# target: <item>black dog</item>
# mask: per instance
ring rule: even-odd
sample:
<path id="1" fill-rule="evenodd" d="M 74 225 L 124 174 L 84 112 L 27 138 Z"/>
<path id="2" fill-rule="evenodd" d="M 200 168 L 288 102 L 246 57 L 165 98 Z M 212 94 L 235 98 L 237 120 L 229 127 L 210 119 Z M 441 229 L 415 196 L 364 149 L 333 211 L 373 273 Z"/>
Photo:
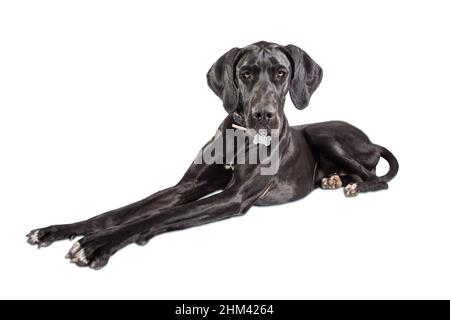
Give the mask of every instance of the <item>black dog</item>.
<path id="1" fill-rule="evenodd" d="M 212 66 L 207 75 L 208 85 L 222 100 L 228 115 L 219 127 L 219 133 L 201 149 L 206 153 L 218 139 L 226 140 L 225 130 L 238 126 L 260 130 L 246 135 L 245 150 L 250 149 L 252 138 L 276 138 L 271 132 L 277 132 L 278 143 L 273 145 L 267 160 L 277 153 L 279 169 L 273 174 L 261 174 L 262 163 L 243 163 L 235 162 L 231 167 L 225 158 L 225 152 L 216 151 L 214 156 L 217 162 L 207 164 L 192 164 L 179 183 L 174 186 L 156 193 L 143 200 L 78 223 L 59 225 L 31 231 L 27 238 L 30 243 L 45 247 L 55 241 L 82 235 L 85 236 L 73 246 L 67 257 L 80 266 L 89 266 L 96 269 L 104 266 L 115 252 L 130 243 L 144 244 L 153 237 L 162 233 L 196 226 L 243 214 L 253 205 L 274 205 L 296 200 L 305 196 L 318 186 L 325 188 L 337 188 L 343 185 L 345 196 L 354 196 L 359 192 L 375 191 L 388 188 L 387 182 L 395 176 L 398 170 L 398 162 L 388 150 L 372 143 L 362 131 L 344 122 L 336 121 L 290 127 L 283 111 L 286 96 L 289 91 L 293 104 L 299 109 L 305 108 L 322 79 L 322 69 L 301 49 L 293 45 L 281 46 L 273 43 L 259 42 L 241 49 L 235 47 L 225 54 Z M 381 177 L 376 176 L 375 169 L 381 155 L 390 165 L 389 173 Z M 218 190 L 223 192 L 204 197 Z M 239 150 L 233 148 L 235 158 Z"/>

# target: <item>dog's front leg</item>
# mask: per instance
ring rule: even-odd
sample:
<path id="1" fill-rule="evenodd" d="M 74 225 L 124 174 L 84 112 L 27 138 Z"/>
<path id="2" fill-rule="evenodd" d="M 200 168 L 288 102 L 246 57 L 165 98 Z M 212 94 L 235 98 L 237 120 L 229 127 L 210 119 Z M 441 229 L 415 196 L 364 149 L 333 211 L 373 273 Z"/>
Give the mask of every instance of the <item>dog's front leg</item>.
<path id="1" fill-rule="evenodd" d="M 68 224 L 56 225 L 33 230 L 28 236 L 29 243 L 41 246 L 47 246 L 55 241 L 93 233 L 133 221 L 138 220 L 149 214 L 154 210 L 173 207 L 194 201 L 210 193 L 225 188 L 230 178 L 231 174 L 219 165 L 199 165 L 193 164 L 181 181 L 174 186 L 158 192 L 144 199 L 126 206 L 99 215 L 84 221 Z"/>
<path id="2" fill-rule="evenodd" d="M 87 220 L 69 224 L 55 225 L 44 228 L 34 229 L 27 235 L 29 244 L 36 244 L 40 246 L 47 246 L 56 241 L 93 233 L 136 220 L 141 219 L 155 210 L 177 206 L 196 200 L 208 194 L 218 190 L 224 189 L 231 177 L 231 170 L 225 170 L 223 165 L 214 163 L 208 164 L 204 163 L 198 164 L 193 162 L 179 183 L 174 186 L 158 192 L 144 199 L 126 206 L 104 213 Z M 202 149 L 202 153 L 206 148 L 212 148 L 219 139 L 224 139 L 221 135 L 213 137 Z M 218 163 L 223 163 L 223 154 L 216 154 L 219 159 Z"/>
<path id="3" fill-rule="evenodd" d="M 108 261 L 111 255 L 128 244 L 145 240 L 162 233 L 205 224 L 221 220 L 245 213 L 251 206 L 270 186 L 271 176 L 259 176 L 257 177 L 246 177 L 238 179 L 233 179 L 223 192 L 192 202 L 172 208 L 163 209 L 153 212 L 151 216 L 135 222 L 101 231 L 83 238 L 73 246 L 68 255 L 71 260 L 81 266 L 89 266 L 96 269 L 104 266 Z"/>

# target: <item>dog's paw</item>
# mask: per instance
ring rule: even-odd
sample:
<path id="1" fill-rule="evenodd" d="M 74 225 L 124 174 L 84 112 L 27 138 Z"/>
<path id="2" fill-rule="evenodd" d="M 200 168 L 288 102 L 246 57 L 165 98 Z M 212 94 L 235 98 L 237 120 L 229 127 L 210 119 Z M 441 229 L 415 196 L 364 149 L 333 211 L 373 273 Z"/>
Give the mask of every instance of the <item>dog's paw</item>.
<path id="1" fill-rule="evenodd" d="M 348 184 L 344 189 L 344 193 L 346 197 L 354 197 L 358 195 L 359 193 L 358 187 L 356 183 L 352 183 L 354 184 Z"/>
<path id="2" fill-rule="evenodd" d="M 89 267 L 98 270 L 105 266 L 108 262 L 110 257 L 119 249 L 127 244 L 124 237 L 119 233 L 112 233 L 108 231 L 107 232 L 97 233 L 84 237 L 74 244 L 66 256 L 70 261 L 81 267 Z"/>
<path id="3" fill-rule="evenodd" d="M 326 178 L 326 177 L 321 180 L 321 185 L 322 189 L 336 189 L 342 187 L 342 182 L 339 176 L 340 175 L 333 175 L 328 178 Z"/>
<path id="4" fill-rule="evenodd" d="M 27 242 L 32 245 L 39 244 L 40 240 L 39 239 L 39 234 L 41 230 L 40 229 L 37 229 L 33 230 L 29 233 L 28 233 L 26 237 L 27 237 Z"/>
<path id="5" fill-rule="evenodd" d="M 83 246 L 80 242 L 76 242 L 72 247 L 69 252 L 66 256 L 66 258 L 70 259 L 70 262 L 82 267 L 88 266 L 96 270 L 101 268 L 107 264 L 111 254 L 105 254 L 104 250 L 100 244 L 96 244 L 94 241 L 88 242 L 84 241 L 86 242 Z"/>
<path id="6" fill-rule="evenodd" d="M 33 245 L 37 245 L 39 248 L 48 246 L 55 241 L 60 240 L 67 239 L 71 239 L 75 237 L 74 231 L 67 225 L 61 225 L 59 226 L 52 226 L 45 228 L 32 230 L 26 237 L 29 244 Z"/>

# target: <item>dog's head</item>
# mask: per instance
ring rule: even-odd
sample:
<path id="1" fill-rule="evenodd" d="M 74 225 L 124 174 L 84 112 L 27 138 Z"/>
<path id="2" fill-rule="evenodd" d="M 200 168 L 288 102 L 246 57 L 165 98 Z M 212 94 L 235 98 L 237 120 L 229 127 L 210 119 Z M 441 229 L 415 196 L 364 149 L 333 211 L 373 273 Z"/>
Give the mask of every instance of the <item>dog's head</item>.
<path id="1" fill-rule="evenodd" d="M 277 129 L 281 127 L 284 117 L 283 109 L 287 93 L 289 92 L 294 105 L 299 109 L 304 109 L 308 104 L 311 96 L 321 82 L 322 76 L 322 68 L 315 62 L 301 49 L 293 45 L 282 46 L 262 41 L 243 48 L 233 48 L 218 59 L 210 69 L 207 75 L 208 85 L 222 100 L 224 107 L 228 113 L 243 120 L 241 125 L 258 130 L 263 129 Z"/>

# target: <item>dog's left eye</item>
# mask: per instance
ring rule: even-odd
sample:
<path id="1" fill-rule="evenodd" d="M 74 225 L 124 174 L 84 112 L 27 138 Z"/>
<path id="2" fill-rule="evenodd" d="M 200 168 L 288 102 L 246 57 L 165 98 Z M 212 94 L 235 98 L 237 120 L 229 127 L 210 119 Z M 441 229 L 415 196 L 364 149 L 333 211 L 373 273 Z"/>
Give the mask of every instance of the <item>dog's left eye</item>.
<path id="1" fill-rule="evenodd" d="M 284 70 L 278 70 L 276 74 L 276 78 L 279 79 L 281 79 L 285 77 L 286 75 L 286 71 Z"/>

